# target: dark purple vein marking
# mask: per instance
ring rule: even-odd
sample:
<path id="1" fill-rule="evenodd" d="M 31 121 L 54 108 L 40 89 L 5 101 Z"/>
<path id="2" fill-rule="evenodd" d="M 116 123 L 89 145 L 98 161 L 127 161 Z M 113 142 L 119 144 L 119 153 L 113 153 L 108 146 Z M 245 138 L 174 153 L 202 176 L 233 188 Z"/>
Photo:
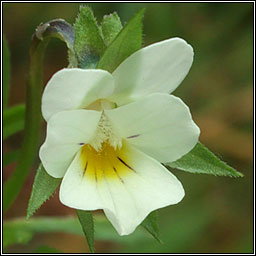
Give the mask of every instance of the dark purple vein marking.
<path id="1" fill-rule="evenodd" d="M 130 169 L 135 172 L 135 170 L 125 162 L 119 157 L 117 155 L 118 160 L 124 164 L 124 165 Z"/>
<path id="2" fill-rule="evenodd" d="M 141 135 L 137 134 L 136 135 L 128 136 L 127 139 L 135 138 Z"/>
<path id="3" fill-rule="evenodd" d="M 124 183 L 124 181 L 119 175 L 115 167 L 113 167 L 113 169 L 122 183 Z"/>
<path id="4" fill-rule="evenodd" d="M 95 180 L 97 183 L 97 172 L 95 168 Z"/>
<path id="5" fill-rule="evenodd" d="M 88 162 L 87 160 L 85 167 L 84 168 L 83 174 L 84 176 L 87 169 L 88 163 Z"/>

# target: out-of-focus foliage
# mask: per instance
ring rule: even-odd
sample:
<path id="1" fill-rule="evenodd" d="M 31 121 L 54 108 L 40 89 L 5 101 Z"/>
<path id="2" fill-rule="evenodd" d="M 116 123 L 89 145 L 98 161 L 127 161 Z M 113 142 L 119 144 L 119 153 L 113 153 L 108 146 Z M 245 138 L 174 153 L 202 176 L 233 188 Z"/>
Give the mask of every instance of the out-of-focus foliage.
<path id="1" fill-rule="evenodd" d="M 12 151 L 7 153 L 3 156 L 3 166 L 5 166 L 14 162 L 17 160 L 20 152 L 20 150 L 14 150 L 16 151 Z"/>
<path id="2" fill-rule="evenodd" d="M 39 217 L 31 219 L 28 223 L 24 218 L 19 218 L 8 221 L 5 222 L 3 228 L 4 237 L 3 242 L 3 248 L 5 249 L 8 245 L 15 244 L 27 244 L 36 234 L 43 233 L 53 233 L 62 232 L 66 233 L 79 235 L 83 236 L 83 231 L 78 219 L 71 216 L 65 217 Z M 127 245 L 131 245 L 136 242 L 138 243 L 144 241 L 152 242 L 152 238 L 146 235 L 144 230 L 140 227 L 136 232 L 129 236 L 123 237 L 119 236 L 106 218 L 101 215 L 94 216 L 95 226 L 95 232 L 96 240 L 104 241 L 106 240 L 116 242 Z"/>
<path id="3" fill-rule="evenodd" d="M 20 104 L 4 110 L 3 115 L 3 139 L 5 139 L 14 134 L 24 129 L 25 117 L 25 106 L 24 104 Z"/>
<path id="4" fill-rule="evenodd" d="M 98 232 L 95 226 L 96 251 L 108 253 L 115 252 L 150 252 L 187 253 L 248 253 L 253 251 L 253 151 L 253 37 L 253 3 L 109 3 L 89 3 L 100 24 L 103 16 L 116 11 L 120 17 L 123 25 L 141 8 L 146 8 L 143 26 L 144 46 L 152 43 L 176 36 L 183 38 L 194 47 L 195 56 L 191 71 L 174 94 L 182 99 L 190 108 L 195 121 L 201 129 L 200 141 L 216 153 L 223 160 L 244 174 L 243 178 L 237 179 L 190 174 L 175 170 L 173 171 L 185 188 L 186 196 L 180 204 L 168 207 L 159 211 L 160 229 L 163 245 L 159 244 L 140 228 L 134 234 L 124 237 L 118 236 L 107 221 Z M 3 28 L 11 53 L 11 65 L 12 75 L 8 103 L 10 107 L 25 101 L 25 87 L 28 70 L 28 52 L 31 36 L 38 25 L 56 18 L 62 18 L 73 24 L 79 8 L 78 3 L 3 3 Z M 22 236 L 28 243 L 24 245 L 15 245 L 5 248 L 9 252 L 34 252 L 39 248 L 53 248 L 64 253 L 89 252 L 83 237 L 77 234 L 64 234 L 60 230 L 56 233 L 37 234 L 32 240 L 26 235 Z M 45 82 L 58 70 L 68 65 L 65 45 L 57 41 L 50 42 L 45 63 Z M 13 206 L 6 212 L 5 219 L 24 216 L 34 176 L 33 172 Z M 75 214 L 73 210 L 61 205 L 57 194 L 35 213 L 41 216 L 49 215 L 54 216 Z M 4 145 L 4 153 L 9 153 L 19 149 L 22 133 L 8 137 Z M 4 179 L 12 173 L 15 164 L 7 164 L 4 171 Z M 45 223 L 45 229 L 54 228 L 53 223 Z M 20 228 L 19 224 L 15 223 L 13 228 Z M 69 223 L 63 224 L 64 229 Z"/>
<path id="5" fill-rule="evenodd" d="M 3 35 L 3 108 L 6 108 L 8 100 L 9 85 L 10 81 L 10 52 L 5 38 Z"/>

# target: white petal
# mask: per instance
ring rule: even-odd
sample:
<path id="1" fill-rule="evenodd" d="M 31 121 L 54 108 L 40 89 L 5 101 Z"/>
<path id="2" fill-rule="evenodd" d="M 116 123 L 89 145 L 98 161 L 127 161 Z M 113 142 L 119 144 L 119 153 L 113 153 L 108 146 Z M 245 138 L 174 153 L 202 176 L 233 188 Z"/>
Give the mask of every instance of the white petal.
<path id="1" fill-rule="evenodd" d="M 124 104 L 143 96 L 156 92 L 170 93 L 175 90 L 185 77 L 187 74 L 193 62 L 193 48 L 182 39 L 178 38 L 174 38 L 153 44 L 136 52 L 126 59 L 113 73 L 116 83 L 116 87 L 113 98 L 118 105 Z"/>
<path id="2" fill-rule="evenodd" d="M 114 81 L 112 75 L 106 71 L 102 70 L 87 70 L 75 68 L 73 69 L 63 69 L 54 74 L 47 84 L 43 94 L 42 101 L 42 114 L 46 121 L 54 114 L 60 111 L 67 110 L 71 110 L 80 108 L 84 108 L 90 104 L 98 99 L 105 98 L 112 94 L 114 89 Z"/>
<path id="3" fill-rule="evenodd" d="M 60 188 L 60 201 L 67 206 L 83 210 L 90 210 L 103 209 L 109 219 L 120 235 L 126 235 L 132 233 L 151 211 L 169 205 L 178 203 L 184 197 L 184 190 L 177 178 L 158 162 L 139 151 L 124 143 L 122 149 L 118 151 L 115 159 L 110 158 L 109 163 L 104 165 L 104 160 L 101 164 L 101 168 L 95 168 L 89 163 L 87 167 L 85 161 L 81 161 L 81 155 L 79 152 L 65 175 Z M 94 178 L 93 170 L 97 172 L 97 179 Z"/>
<path id="4" fill-rule="evenodd" d="M 175 161 L 191 150 L 196 145 L 200 133 L 199 129 L 193 121 L 188 107 L 177 97 L 167 94 L 155 93 L 135 102 L 128 104 L 112 110 L 105 111 L 106 115 L 112 123 L 114 128 L 120 137 L 124 138 L 137 148 L 161 162 L 163 163 Z"/>
<path id="5" fill-rule="evenodd" d="M 101 114 L 100 112 L 87 110 L 73 110 L 71 111 L 66 111 L 60 112 L 52 116 L 48 123 L 47 128 L 47 132 L 46 139 L 44 143 L 40 149 L 39 155 L 43 165 L 47 172 L 52 176 L 58 178 L 63 177 L 67 169 L 70 164 L 76 153 L 81 147 L 83 143 L 87 143 L 93 136 L 99 121 Z"/>
<path id="6" fill-rule="evenodd" d="M 127 235 L 133 232 L 138 225 L 143 221 L 150 212 L 160 208 L 180 202 L 184 196 L 184 190 L 177 178 L 158 162 L 150 157 L 126 144 L 121 152 L 120 157 L 124 162 L 134 170 L 127 175 L 119 174 L 122 181 L 118 180 L 113 181 L 112 179 L 107 177 L 107 180 L 109 184 L 109 188 L 115 208 L 107 208 L 103 210 L 120 235 Z"/>
<path id="7" fill-rule="evenodd" d="M 60 188 L 60 201 L 64 204 L 72 208 L 84 210 L 91 210 L 102 209 L 102 205 L 101 200 L 98 193 L 97 184 L 92 180 L 87 178 L 84 174 L 84 170 L 85 166 L 81 160 L 80 150 L 76 155 L 74 159 L 68 169 L 62 181 Z"/>

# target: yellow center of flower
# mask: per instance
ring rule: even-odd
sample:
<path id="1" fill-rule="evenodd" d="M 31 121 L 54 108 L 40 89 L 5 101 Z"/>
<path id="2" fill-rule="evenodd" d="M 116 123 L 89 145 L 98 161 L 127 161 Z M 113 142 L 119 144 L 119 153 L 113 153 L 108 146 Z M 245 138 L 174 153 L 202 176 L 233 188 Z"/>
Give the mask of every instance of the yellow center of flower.
<path id="1" fill-rule="evenodd" d="M 124 142 L 122 148 L 115 148 L 105 141 L 101 146 L 101 150 L 97 150 L 89 144 L 86 144 L 82 147 L 80 157 L 81 157 L 81 161 L 83 172 L 83 176 L 92 180 L 98 182 L 105 178 L 117 179 L 124 184 L 124 177 L 135 171 L 132 166 L 130 166 L 128 157 L 125 155 L 126 147 Z"/>
<path id="2" fill-rule="evenodd" d="M 99 111 L 110 109 L 116 108 L 118 106 L 115 103 L 110 101 L 106 99 L 99 99 L 93 102 L 84 109 L 90 110 L 94 110 Z"/>

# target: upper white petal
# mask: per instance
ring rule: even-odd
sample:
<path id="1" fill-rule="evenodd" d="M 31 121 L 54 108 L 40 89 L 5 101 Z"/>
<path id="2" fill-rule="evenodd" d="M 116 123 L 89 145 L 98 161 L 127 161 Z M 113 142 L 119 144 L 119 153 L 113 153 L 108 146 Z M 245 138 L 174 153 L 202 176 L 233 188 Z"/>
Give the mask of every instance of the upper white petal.
<path id="1" fill-rule="evenodd" d="M 126 140 L 140 150 L 163 163 L 175 161 L 191 150 L 197 144 L 200 131 L 196 124 L 193 121 L 188 107 L 184 104 L 182 100 L 172 95 L 157 93 L 155 93 L 134 102 L 112 110 L 106 110 L 105 113 L 111 122 L 118 135 Z"/>
<path id="2" fill-rule="evenodd" d="M 105 98 L 109 96 L 113 93 L 114 87 L 114 80 L 111 74 L 106 71 L 102 70 L 92 70 L 94 69 L 87 70 L 76 68 L 71 69 L 63 69 L 54 74 L 47 84 L 43 94 L 42 101 L 42 114 L 46 121 L 54 114 L 60 111 L 67 110 L 71 110 L 80 108 L 84 108 L 90 104 L 98 99 Z"/>
<path id="3" fill-rule="evenodd" d="M 49 174 L 54 177 L 59 178 L 63 177 L 68 168 L 76 153 L 82 147 L 81 143 L 87 143 L 93 136 L 96 130 L 99 120 L 100 120 L 101 112 L 86 110 L 73 110 L 71 111 L 66 111 L 60 112 L 52 116 L 52 118 L 48 121 L 46 139 L 44 143 L 40 149 L 39 156 L 41 160 L 44 167 Z"/>
<path id="4" fill-rule="evenodd" d="M 114 94 L 112 98 L 119 106 L 140 97 L 156 92 L 170 93 L 175 90 L 185 77 L 187 74 L 193 62 L 193 48 L 182 39 L 178 38 L 173 38 L 157 43 L 153 44 L 136 52 L 126 59 L 113 73 L 116 82 L 116 86 Z"/>
<path id="5" fill-rule="evenodd" d="M 87 170 L 81 162 L 80 152 L 78 153 L 65 175 L 60 187 L 60 199 L 62 203 L 70 207 L 85 210 L 90 210 L 103 209 L 108 218 L 120 235 L 127 235 L 133 232 L 138 225 L 142 222 L 151 211 L 169 205 L 178 203 L 184 197 L 184 190 L 179 180 L 157 161 L 148 156 L 125 143 L 121 151 L 118 155 L 129 167 L 128 167 L 121 162 L 113 167 L 116 167 L 116 171 L 112 170 L 105 169 L 102 163 L 102 169 L 97 171 L 102 172 L 101 179 L 94 180 L 88 178 Z"/>

